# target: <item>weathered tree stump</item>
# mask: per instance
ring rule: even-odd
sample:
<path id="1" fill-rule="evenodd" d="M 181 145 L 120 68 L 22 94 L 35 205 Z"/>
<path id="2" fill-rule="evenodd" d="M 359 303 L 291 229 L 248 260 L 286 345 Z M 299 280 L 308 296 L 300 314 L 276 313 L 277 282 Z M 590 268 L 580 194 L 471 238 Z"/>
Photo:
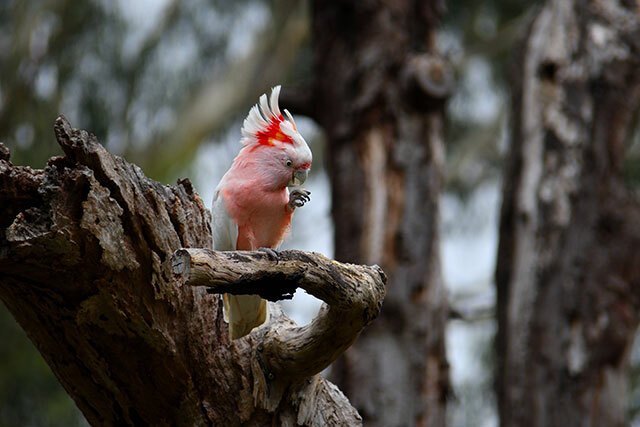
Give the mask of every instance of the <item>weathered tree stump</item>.
<path id="1" fill-rule="evenodd" d="M 317 374 L 354 341 L 361 329 L 375 317 L 384 294 L 385 277 L 379 268 L 340 264 L 318 255 L 294 251 L 281 252 L 276 260 L 264 252 L 235 253 L 183 248 L 211 248 L 210 215 L 188 180 L 180 180 L 177 186 L 164 186 L 147 178 L 139 168 L 107 152 L 89 132 L 72 129 L 64 117 L 57 118 L 54 132 L 66 156 L 51 158 L 43 171 L 11 164 L 7 148 L 0 145 L 0 297 L 30 337 L 69 394 L 92 425 L 343 425 L 361 424 L 360 416 L 336 387 Z M 310 325 L 298 328 L 272 304 L 270 320 L 244 338 L 230 343 L 218 297 L 207 292 L 257 292 L 272 300 L 291 295 L 297 285 L 329 303 Z"/>

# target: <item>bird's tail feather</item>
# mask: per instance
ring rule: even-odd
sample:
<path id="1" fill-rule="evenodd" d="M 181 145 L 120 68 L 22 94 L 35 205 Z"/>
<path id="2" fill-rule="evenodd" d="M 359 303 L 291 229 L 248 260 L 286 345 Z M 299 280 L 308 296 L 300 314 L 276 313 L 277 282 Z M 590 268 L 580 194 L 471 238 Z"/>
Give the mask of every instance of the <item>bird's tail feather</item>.
<path id="1" fill-rule="evenodd" d="M 230 339 L 238 339 L 248 334 L 254 328 L 260 325 L 266 321 L 267 309 L 266 300 L 256 295 L 241 295 L 223 294 L 224 319 L 229 323 L 229 335 Z"/>

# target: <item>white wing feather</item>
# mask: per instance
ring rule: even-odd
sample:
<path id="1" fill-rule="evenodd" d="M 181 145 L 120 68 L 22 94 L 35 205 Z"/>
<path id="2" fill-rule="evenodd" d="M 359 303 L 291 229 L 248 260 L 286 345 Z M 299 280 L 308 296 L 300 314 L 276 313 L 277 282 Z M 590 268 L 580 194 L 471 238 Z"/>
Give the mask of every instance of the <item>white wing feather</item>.
<path id="1" fill-rule="evenodd" d="M 214 197 L 212 209 L 213 215 L 213 250 L 228 251 L 235 250 L 238 236 L 238 226 L 226 209 L 223 198 L 221 197 L 219 189 L 217 189 Z"/>
<path id="2" fill-rule="evenodd" d="M 224 320 L 229 323 L 230 339 L 236 339 L 246 335 L 255 327 L 265 322 L 266 318 L 266 301 L 256 295 L 239 295 L 223 294 L 223 309 Z M 238 227 L 226 208 L 220 189 L 224 181 L 224 177 L 215 194 L 212 207 L 213 217 L 213 250 L 226 251 L 237 250 Z"/>

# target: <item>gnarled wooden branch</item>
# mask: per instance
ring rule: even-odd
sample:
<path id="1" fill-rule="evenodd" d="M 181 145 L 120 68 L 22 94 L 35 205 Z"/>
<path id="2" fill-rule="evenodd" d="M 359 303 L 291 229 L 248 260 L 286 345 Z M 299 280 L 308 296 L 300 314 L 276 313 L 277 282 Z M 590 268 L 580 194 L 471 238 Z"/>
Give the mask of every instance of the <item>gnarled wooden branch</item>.
<path id="1" fill-rule="evenodd" d="M 205 249 L 181 249 L 174 254 L 172 264 L 174 273 L 188 285 L 209 287 L 209 293 L 256 294 L 271 301 L 291 298 L 298 286 L 330 305 L 312 323 L 304 327 L 293 329 L 287 337 L 279 337 L 277 352 L 282 356 L 277 365 L 279 371 L 291 376 L 307 377 L 321 371 L 354 341 L 364 326 L 368 325 L 378 314 L 385 292 L 386 277 L 378 266 L 366 266 L 340 263 L 329 259 L 320 254 L 291 250 L 279 252 L 275 260 L 271 254 L 261 251 L 222 252 Z"/>
<path id="2" fill-rule="evenodd" d="M 264 402 L 266 409 L 273 409 L 278 403 L 283 392 L 289 384 L 314 375 L 323 370 L 351 345 L 363 328 L 377 316 L 384 296 L 386 278 L 380 267 L 345 264 L 328 259 L 321 254 L 290 250 L 279 252 L 275 258 L 271 253 L 260 251 L 219 252 L 206 249 L 182 249 L 175 252 L 172 258 L 173 273 L 183 284 L 208 287 L 210 293 L 255 294 L 272 301 L 290 298 L 298 286 L 327 303 L 316 318 L 308 325 L 301 327 L 265 327 L 257 331 L 256 352 L 252 361 L 255 377 L 263 380 L 257 387 L 263 394 L 253 395 Z"/>

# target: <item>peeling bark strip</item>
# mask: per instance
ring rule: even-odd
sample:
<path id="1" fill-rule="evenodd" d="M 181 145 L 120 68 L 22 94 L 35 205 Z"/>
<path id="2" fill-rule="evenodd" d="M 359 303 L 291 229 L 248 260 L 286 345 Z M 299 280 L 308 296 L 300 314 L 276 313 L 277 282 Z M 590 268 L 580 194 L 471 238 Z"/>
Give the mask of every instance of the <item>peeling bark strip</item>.
<path id="1" fill-rule="evenodd" d="M 514 86 L 511 146 L 504 183 L 497 271 L 498 320 L 497 351 L 499 359 L 496 385 L 502 426 L 626 426 L 626 388 L 631 344 L 639 321 L 640 295 L 640 202 L 623 182 L 622 161 L 640 103 L 640 17 L 636 3 L 587 0 L 548 0 L 533 21 L 521 56 Z"/>
<path id="2" fill-rule="evenodd" d="M 284 354 L 276 353 L 280 337 L 312 337 L 313 327 L 298 328 L 273 305 L 269 323 L 240 341 L 230 342 L 218 297 L 210 295 L 204 287 L 182 286 L 174 277 L 170 260 L 175 251 L 184 247 L 211 247 L 210 215 L 188 180 L 180 180 L 177 186 L 164 186 L 147 178 L 139 168 L 107 152 L 89 132 L 72 129 L 64 117 L 57 118 L 54 133 L 66 156 L 51 158 L 43 171 L 11 164 L 7 147 L 0 145 L 0 297 L 44 357 L 54 373 L 92 425 L 309 425 L 361 425 L 361 418 L 338 389 L 320 376 L 304 377 L 318 371 L 327 362 L 320 357 L 309 367 L 296 367 L 296 360 L 274 363 Z M 243 265 L 246 273 L 236 284 L 249 290 L 263 269 L 278 279 L 294 257 L 300 265 L 313 261 L 302 273 L 293 272 L 292 279 L 298 278 L 333 305 L 311 325 L 335 328 L 333 311 L 343 313 L 346 307 L 332 298 L 351 296 L 360 316 L 353 325 L 361 328 L 374 318 L 384 291 L 382 274 L 374 267 L 344 266 L 313 254 L 282 252 L 278 264 L 251 253 L 218 255 Z M 320 332 L 316 342 L 324 342 L 323 357 L 332 360 L 345 343 L 350 326 L 334 329 L 336 342 L 329 342 Z M 296 350 L 285 346 L 285 357 L 313 359 L 307 348 Z M 321 270 L 327 273 L 315 282 L 307 280 Z M 327 288 L 327 283 L 336 285 L 343 293 Z M 260 267 L 251 273 L 250 263 Z"/>
<path id="3" fill-rule="evenodd" d="M 303 327 L 277 328 L 271 330 L 260 327 L 256 334 L 256 359 L 252 365 L 260 368 L 254 373 L 254 381 L 260 377 L 267 386 L 266 409 L 274 410 L 280 398 L 277 393 L 286 389 L 288 385 L 319 373 L 328 366 L 353 343 L 363 328 L 373 321 L 379 312 L 385 292 L 386 277 L 380 268 L 339 263 L 328 259 L 320 254 L 290 250 L 278 252 L 276 260 L 268 252 L 254 251 L 217 252 L 203 249 L 181 249 L 174 254 L 172 261 L 174 275 L 186 285 L 208 287 L 210 292 L 240 295 L 255 294 L 272 301 L 291 298 L 297 286 L 326 302 L 319 314 L 311 323 Z"/>

